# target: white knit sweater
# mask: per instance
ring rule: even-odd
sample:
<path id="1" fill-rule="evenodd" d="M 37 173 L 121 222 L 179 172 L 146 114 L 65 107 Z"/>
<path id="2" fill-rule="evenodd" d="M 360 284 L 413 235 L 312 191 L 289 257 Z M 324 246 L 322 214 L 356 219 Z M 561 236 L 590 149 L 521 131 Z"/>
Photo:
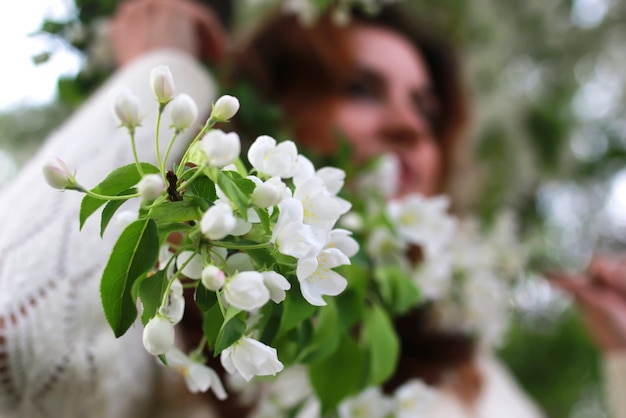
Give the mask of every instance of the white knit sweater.
<path id="1" fill-rule="evenodd" d="M 133 162 L 128 133 L 118 127 L 111 115 L 110 92 L 125 85 L 141 98 L 145 119 L 136 133 L 140 159 L 155 162 L 153 139 L 157 104 L 149 87 L 149 71 L 158 64 L 168 65 L 174 75 L 177 91 L 190 94 L 197 102 L 200 115 L 208 115 L 215 92 L 215 86 L 206 71 L 190 57 L 174 51 L 160 51 L 142 57 L 110 79 L 84 106 L 47 140 L 40 151 L 12 182 L 0 192 L 0 417 L 131 417 L 154 416 L 149 407 L 154 398 L 157 364 L 144 350 L 141 341 L 141 327 L 134 327 L 117 341 L 105 321 L 99 298 L 99 278 L 119 231 L 108 231 L 103 240 L 99 236 L 99 216 L 95 215 L 87 221 L 83 231 L 79 231 L 78 215 L 81 193 L 56 191 L 45 183 L 41 168 L 50 158 L 58 157 L 77 168 L 79 183 L 92 188 L 115 168 Z M 188 138 L 180 138 L 171 158 L 177 157 Z M 161 136 L 165 142 L 171 137 L 170 132 Z M 166 119 L 162 126 L 170 125 Z"/>
<path id="2" fill-rule="evenodd" d="M 180 382 L 164 387 L 162 369 L 145 351 L 141 341 L 141 327 L 134 327 L 123 337 L 116 341 L 103 316 L 98 289 L 100 276 L 119 231 L 112 225 L 103 240 L 99 238 L 99 220 L 97 214 L 88 220 L 82 232 L 78 230 L 78 212 L 82 195 L 74 192 L 59 192 L 49 187 L 43 179 L 41 168 L 50 158 L 59 157 L 77 168 L 79 182 L 88 187 L 94 186 L 116 167 L 133 162 L 129 141 L 126 131 L 118 128 L 110 115 L 110 92 L 122 86 L 130 87 L 141 99 L 146 117 L 137 132 L 137 142 L 141 160 L 154 162 L 153 131 L 156 105 L 148 84 L 150 70 L 158 64 L 168 65 L 174 75 L 177 91 L 190 94 L 198 104 L 200 115 L 207 115 L 215 95 L 215 85 L 204 69 L 191 57 L 174 51 L 158 51 L 140 58 L 114 76 L 83 107 L 46 141 L 43 147 L 13 182 L 0 191 L 0 418 L 63 417 L 117 418 L 168 417 L 211 417 L 204 403 L 199 406 L 181 392 Z M 431 418 L 539 418 L 541 414 L 531 401 L 523 394 L 499 362 L 490 355 L 482 355 L 476 360 L 485 380 L 485 387 L 473 411 L 469 411 L 453 396 L 443 395 Z M 606 358 L 606 374 L 614 418 L 626 418 L 626 397 L 620 396 L 626 389 L 626 355 L 613 355 Z M 181 136 L 172 154 L 173 162 L 190 138 Z M 160 135 L 167 142 L 170 134 Z"/>

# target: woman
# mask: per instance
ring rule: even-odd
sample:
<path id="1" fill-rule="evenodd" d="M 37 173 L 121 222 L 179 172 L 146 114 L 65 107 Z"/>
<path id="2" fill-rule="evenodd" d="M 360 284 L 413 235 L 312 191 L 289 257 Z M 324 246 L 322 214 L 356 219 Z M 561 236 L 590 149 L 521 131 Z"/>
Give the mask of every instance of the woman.
<path id="1" fill-rule="evenodd" d="M 238 62 L 239 76 L 250 78 L 267 98 L 277 101 L 286 111 L 285 121 L 297 121 L 293 129 L 298 140 L 322 152 L 333 152 L 333 129 L 338 128 L 354 146 L 360 160 L 388 150 L 398 154 L 402 162 L 401 193 L 417 192 L 430 195 L 441 191 L 449 169 L 453 146 L 464 123 L 463 99 L 447 55 L 438 46 L 421 40 L 415 43 L 407 28 L 397 28 L 394 16 L 387 27 L 382 14 L 378 23 L 359 21 L 343 30 L 326 21 L 308 33 L 289 18 L 267 26 L 265 34 L 259 33 Z M 0 260 L 0 295 L 13 295 L 0 306 L 0 385 L 0 416 L 79 416 L 84 410 L 97 411 L 102 416 L 134 416 L 162 414 L 172 399 L 164 400 L 152 410 L 144 406 L 159 393 L 157 388 L 141 385 L 154 375 L 156 366 L 148 362 L 138 337 L 130 333 L 122 343 L 114 341 L 100 314 L 93 311 L 98 304 L 94 285 L 108 253 L 106 245 L 84 241 L 85 236 L 97 236 L 94 231 L 67 238 L 49 234 L 62 234 L 76 217 L 77 201 L 66 199 L 62 208 L 58 196 L 48 193 L 31 202 L 24 202 L 18 191 L 34 183 L 34 169 L 26 167 L 24 175 L 2 195 L 23 207 L 31 206 L 60 208 L 62 216 L 55 218 L 52 212 L 46 220 L 61 232 L 44 223 L 26 233 L 68 243 L 59 254 L 47 257 L 59 261 L 49 272 L 45 267 L 36 269 L 23 253 L 38 250 L 32 238 Z M 197 29 L 217 27 L 206 19 L 206 12 L 183 0 L 142 0 L 125 4 L 116 18 L 112 33 L 121 59 L 127 65 L 107 89 L 123 80 L 137 86 L 145 84 L 147 63 L 170 65 L 175 75 L 179 72 L 187 76 L 181 90 L 194 91 L 197 103 L 208 105 L 214 96 L 210 79 L 197 74 L 201 66 L 189 57 L 202 54 Z M 506 416 L 534 417 L 538 415 L 497 363 L 487 356 L 477 353 L 470 340 L 462 336 L 440 335 L 426 328 L 415 342 L 407 332 L 406 347 L 428 348 L 422 359 L 403 355 L 409 376 L 417 376 L 442 389 L 444 395 L 438 414 L 444 417 L 501 417 L 503 404 Z M 50 141 L 31 167 L 39 167 L 44 160 L 84 134 L 86 122 L 104 118 L 101 93 Z M 112 154 L 120 155 L 109 141 L 112 127 L 107 131 L 95 130 L 102 138 L 99 148 L 76 144 L 75 158 L 89 157 L 99 162 L 100 172 L 91 172 L 95 179 L 114 168 Z M 31 224 L 32 214 L 4 210 L 1 217 L 7 225 Z M 68 262 L 80 248 L 89 252 L 90 267 Z M 64 318 L 62 330 L 52 334 L 48 325 L 38 328 L 45 318 Z M 277 56 L 263 49 L 263 41 L 282 40 Z M 219 55 L 220 38 L 210 32 L 213 53 Z M 163 24 L 156 39 L 147 29 L 155 21 Z M 2 250 L 12 244 L 19 233 L 12 231 L 10 242 L 3 234 Z M 128 53 L 120 52 L 133 44 L 130 40 L 147 42 Z M 191 408 L 200 415 L 209 409 L 209 405 L 197 404 Z M 164 48 L 188 51 L 185 55 L 162 52 Z M 51 348 L 61 348 L 49 359 L 43 354 Z M 49 293 L 54 295 L 54 304 L 41 303 Z M 60 285 L 55 280 L 69 275 L 73 279 Z M 63 306 L 60 312 L 50 312 L 50 306 Z M 407 318 L 409 329 L 415 325 L 415 317 Z M 284 68 L 297 63 L 301 66 L 285 72 Z M 68 341 L 57 341 L 54 336 L 66 336 Z M 104 257 L 100 261 L 93 251 L 100 251 Z M 89 107 L 100 107 L 89 116 Z M 258 47 L 259 57 L 249 54 Z M 23 331 L 41 329 L 40 334 Z M 171 393 L 171 385 L 161 393 Z M 21 266 L 9 265 L 15 259 Z M 126 373 L 116 380 L 115 374 Z"/>

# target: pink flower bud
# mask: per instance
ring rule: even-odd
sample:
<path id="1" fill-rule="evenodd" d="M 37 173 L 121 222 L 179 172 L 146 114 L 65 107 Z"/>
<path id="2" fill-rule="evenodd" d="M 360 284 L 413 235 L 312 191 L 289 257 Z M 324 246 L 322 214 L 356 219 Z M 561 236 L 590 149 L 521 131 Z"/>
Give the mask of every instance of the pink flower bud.
<path id="1" fill-rule="evenodd" d="M 113 102 L 113 114 L 116 119 L 121 125 L 126 127 L 131 130 L 140 125 L 141 121 L 140 110 L 140 103 L 138 97 L 129 90 L 127 89 L 122 89 L 116 95 Z"/>
<path id="2" fill-rule="evenodd" d="M 211 117 L 219 121 L 228 121 L 236 114 L 239 109 L 240 105 L 238 100 L 236 97 L 228 95 L 224 95 L 217 100 L 213 106 Z"/>
<path id="3" fill-rule="evenodd" d="M 174 94 L 175 88 L 173 77 L 169 67 L 164 65 L 160 65 L 152 69 L 150 75 L 150 85 L 155 96 L 160 104 L 165 104 L 172 100 Z"/>
<path id="4" fill-rule="evenodd" d="M 203 269 L 202 274 L 201 280 L 203 285 L 209 290 L 216 291 L 222 288 L 225 282 L 225 276 L 224 272 L 217 267 L 213 265 L 209 265 Z"/>
<path id="5" fill-rule="evenodd" d="M 54 160 L 49 162 L 43 166 L 43 171 L 46 181 L 51 187 L 62 190 L 64 189 L 71 188 L 76 185 L 75 174 L 63 160 L 57 158 Z"/>
<path id="6" fill-rule="evenodd" d="M 173 127 L 178 131 L 182 131 L 191 126 L 197 118 L 198 110 L 196 103 L 188 94 L 179 94 L 169 105 L 169 109 Z"/>
<path id="7" fill-rule="evenodd" d="M 143 176 L 143 177 L 136 186 L 138 193 L 140 193 L 143 199 L 147 201 L 152 201 L 161 195 L 165 189 L 165 186 L 162 179 L 161 175 L 157 174 L 148 174 Z"/>

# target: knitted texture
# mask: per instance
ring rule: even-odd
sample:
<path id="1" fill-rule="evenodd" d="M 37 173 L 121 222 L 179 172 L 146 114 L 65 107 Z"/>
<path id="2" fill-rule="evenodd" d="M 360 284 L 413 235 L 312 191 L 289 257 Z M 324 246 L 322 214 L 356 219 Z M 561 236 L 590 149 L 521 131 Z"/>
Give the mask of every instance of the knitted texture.
<path id="1" fill-rule="evenodd" d="M 190 57 L 169 51 L 160 51 L 141 58 L 117 74 L 53 135 L 46 142 L 40 151 L 10 184 L 0 191 L 0 334 L 0 417 L 130 417 L 153 416 L 148 406 L 156 388 L 157 362 L 143 350 L 140 326 L 132 327 L 126 335 L 116 340 L 104 317 L 100 303 L 99 279 L 112 247 L 121 229 L 112 224 L 102 240 L 99 235 L 99 217 L 96 213 L 79 232 L 78 214 L 82 195 L 73 191 L 59 192 L 45 184 L 41 168 L 50 159 L 58 157 L 77 168 L 79 183 L 92 188 L 115 168 L 133 162 L 128 132 L 117 127 L 110 110 L 111 91 L 123 86 L 131 88 L 141 99 L 146 117 L 137 132 L 137 144 L 142 161 L 154 162 L 154 130 L 157 106 L 148 83 L 150 69 L 159 64 L 169 65 L 177 83 L 177 91 L 189 93 L 198 102 L 200 115 L 208 115 L 215 88 L 208 75 Z M 172 155 L 178 155 L 194 131 L 180 138 Z M 160 137 L 166 142 L 172 135 L 166 130 Z M 165 119 L 162 126 L 170 125 Z"/>

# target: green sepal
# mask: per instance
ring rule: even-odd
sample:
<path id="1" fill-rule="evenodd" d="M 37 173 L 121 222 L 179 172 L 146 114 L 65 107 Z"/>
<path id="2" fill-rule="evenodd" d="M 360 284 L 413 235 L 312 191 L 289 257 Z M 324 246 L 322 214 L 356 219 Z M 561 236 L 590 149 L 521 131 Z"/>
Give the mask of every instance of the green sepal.
<path id="1" fill-rule="evenodd" d="M 135 282 L 140 276 L 148 272 L 155 264 L 158 257 L 159 247 L 156 224 L 152 219 L 137 220 L 128 226 L 121 234 L 113 249 L 108 262 L 104 270 L 100 286 L 101 299 L 106 318 L 117 338 L 123 335 L 136 319 L 137 313 L 135 300 L 132 296 L 132 289 Z"/>
<path id="2" fill-rule="evenodd" d="M 116 169 L 112 172 L 100 183 L 91 190 L 95 193 L 110 196 L 115 196 L 131 188 L 141 180 L 141 176 L 137 169 L 137 165 L 133 163 Z M 107 200 L 102 200 L 87 195 L 82 199 L 79 217 L 81 230 L 88 218 L 99 208 L 107 202 Z M 140 163 L 145 174 L 152 174 L 159 173 L 159 169 L 151 164 L 145 163 Z"/>

